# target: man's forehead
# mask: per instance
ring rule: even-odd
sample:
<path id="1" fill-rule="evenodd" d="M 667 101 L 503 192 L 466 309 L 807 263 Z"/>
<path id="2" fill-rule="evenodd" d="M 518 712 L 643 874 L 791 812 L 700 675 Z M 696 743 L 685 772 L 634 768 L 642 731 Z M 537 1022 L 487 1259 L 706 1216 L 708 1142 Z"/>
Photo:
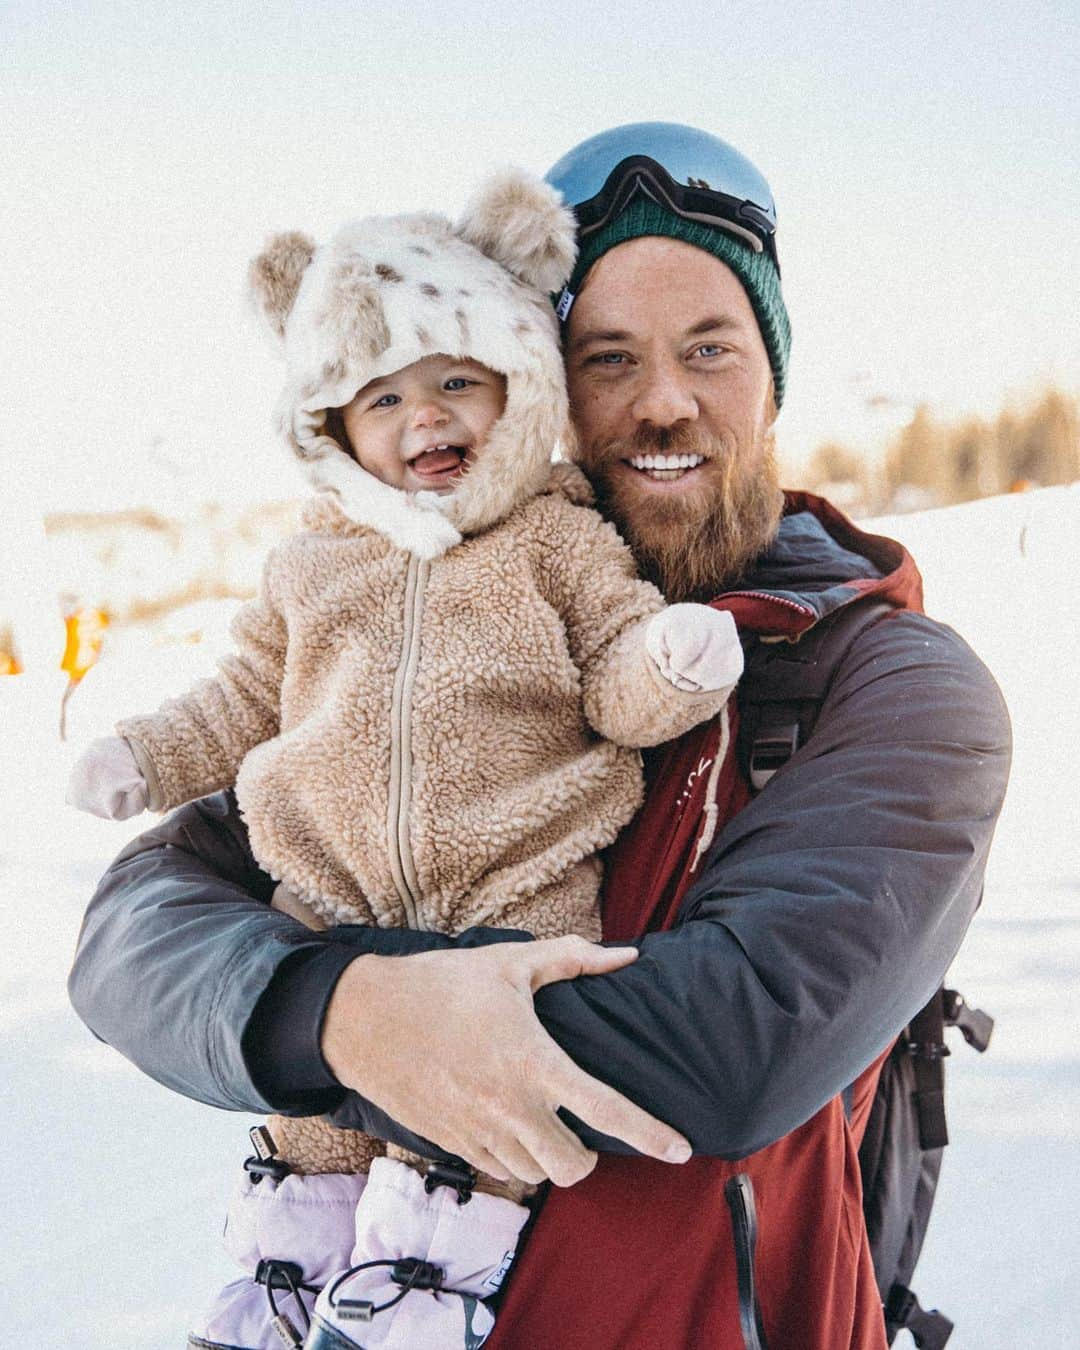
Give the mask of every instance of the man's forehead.
<path id="1" fill-rule="evenodd" d="M 649 235 L 620 244 L 603 255 L 587 274 L 569 316 L 568 337 L 573 348 L 585 340 L 623 340 L 662 331 L 691 337 L 720 329 L 753 326 L 755 322 L 748 298 L 736 274 L 722 260 L 685 242 Z"/>

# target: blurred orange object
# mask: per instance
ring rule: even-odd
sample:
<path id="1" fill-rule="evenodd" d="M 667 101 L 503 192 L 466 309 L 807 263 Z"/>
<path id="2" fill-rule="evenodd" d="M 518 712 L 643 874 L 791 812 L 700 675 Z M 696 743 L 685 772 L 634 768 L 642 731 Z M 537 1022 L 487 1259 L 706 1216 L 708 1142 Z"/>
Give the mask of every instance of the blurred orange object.
<path id="1" fill-rule="evenodd" d="M 64 615 L 66 638 L 65 647 L 60 666 L 68 675 L 70 684 L 77 684 L 97 661 L 100 655 L 109 618 L 105 611 L 96 608 L 82 607 Z"/>
<path id="2" fill-rule="evenodd" d="M 0 675 L 17 675 L 22 673 L 22 666 L 16 654 L 16 645 L 13 631 L 9 625 L 0 624 Z"/>
<path id="3" fill-rule="evenodd" d="M 90 607 L 80 607 L 64 613 L 66 639 L 64 651 L 59 667 L 68 674 L 68 682 L 61 697 L 60 716 L 60 740 L 66 740 L 66 721 L 67 703 L 74 689 L 99 658 L 103 645 L 105 632 L 109 624 L 109 617 L 105 611 Z"/>

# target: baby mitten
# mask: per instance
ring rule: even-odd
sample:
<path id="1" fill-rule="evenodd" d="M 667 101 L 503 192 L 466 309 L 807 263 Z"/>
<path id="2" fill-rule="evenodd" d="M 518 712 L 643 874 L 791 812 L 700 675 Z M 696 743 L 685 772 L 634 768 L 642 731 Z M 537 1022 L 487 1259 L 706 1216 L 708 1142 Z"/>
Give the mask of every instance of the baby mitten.
<path id="1" fill-rule="evenodd" d="M 127 741 L 121 737 L 111 736 L 94 740 L 76 762 L 69 779 L 65 801 L 70 805 L 105 819 L 125 820 L 145 810 L 148 803 L 148 788 Z"/>
<path id="2" fill-rule="evenodd" d="M 669 606 L 655 615 L 649 622 L 646 632 L 646 650 L 666 680 L 680 690 L 695 692 L 733 687 L 743 671 L 743 654 L 733 617 L 729 612 L 717 610 L 705 605 L 681 603 Z"/>

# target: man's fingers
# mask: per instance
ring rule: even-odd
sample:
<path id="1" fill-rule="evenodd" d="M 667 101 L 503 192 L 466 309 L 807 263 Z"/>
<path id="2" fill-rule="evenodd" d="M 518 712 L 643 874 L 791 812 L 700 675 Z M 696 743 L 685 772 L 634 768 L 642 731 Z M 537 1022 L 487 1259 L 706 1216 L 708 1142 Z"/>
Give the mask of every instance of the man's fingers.
<path id="1" fill-rule="evenodd" d="M 586 1148 L 581 1141 L 553 1112 L 540 1128 L 526 1126 L 520 1131 L 524 1145 L 542 1168 L 545 1176 L 556 1186 L 565 1187 L 573 1185 L 582 1180 L 594 1169 L 598 1154 Z"/>
<path id="2" fill-rule="evenodd" d="M 511 953 L 533 992 L 547 984 L 588 974 L 603 974 L 620 968 L 637 960 L 638 950 L 632 947 L 619 947 L 605 948 L 579 937 L 568 937 L 544 940 L 519 946 Z"/>
<path id="3" fill-rule="evenodd" d="M 523 1143 L 516 1139 L 508 1138 L 492 1142 L 489 1146 L 489 1152 L 496 1155 L 508 1173 L 517 1179 L 536 1186 L 549 1179 L 549 1172 Z"/>
<path id="4" fill-rule="evenodd" d="M 469 1166 L 478 1171 L 483 1172 L 500 1181 L 509 1181 L 512 1173 L 497 1156 L 482 1146 L 468 1146 L 453 1148 L 449 1145 L 445 1145 L 447 1152 L 456 1152 Z"/>
<path id="5" fill-rule="evenodd" d="M 669 1126 L 651 1115 L 612 1088 L 586 1074 L 559 1052 L 565 1061 L 556 1072 L 553 1086 L 557 1094 L 556 1102 L 597 1131 L 622 1141 L 640 1153 L 667 1162 L 680 1163 L 688 1160 L 692 1152 L 690 1142 Z"/>

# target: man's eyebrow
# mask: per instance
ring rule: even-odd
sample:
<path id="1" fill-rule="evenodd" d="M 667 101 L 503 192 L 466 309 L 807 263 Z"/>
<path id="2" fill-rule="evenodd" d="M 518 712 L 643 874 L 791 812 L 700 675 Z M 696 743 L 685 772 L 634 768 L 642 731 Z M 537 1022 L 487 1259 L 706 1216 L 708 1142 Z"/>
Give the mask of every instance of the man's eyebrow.
<path id="1" fill-rule="evenodd" d="M 619 343 L 631 340 L 632 336 L 629 332 L 618 330 L 587 330 L 574 339 L 570 346 L 570 351 L 575 352 L 595 343 Z"/>
<path id="2" fill-rule="evenodd" d="M 721 314 L 715 314 L 704 319 L 687 330 L 687 336 L 691 337 L 713 332 L 733 329 L 741 327 L 734 317 Z"/>

